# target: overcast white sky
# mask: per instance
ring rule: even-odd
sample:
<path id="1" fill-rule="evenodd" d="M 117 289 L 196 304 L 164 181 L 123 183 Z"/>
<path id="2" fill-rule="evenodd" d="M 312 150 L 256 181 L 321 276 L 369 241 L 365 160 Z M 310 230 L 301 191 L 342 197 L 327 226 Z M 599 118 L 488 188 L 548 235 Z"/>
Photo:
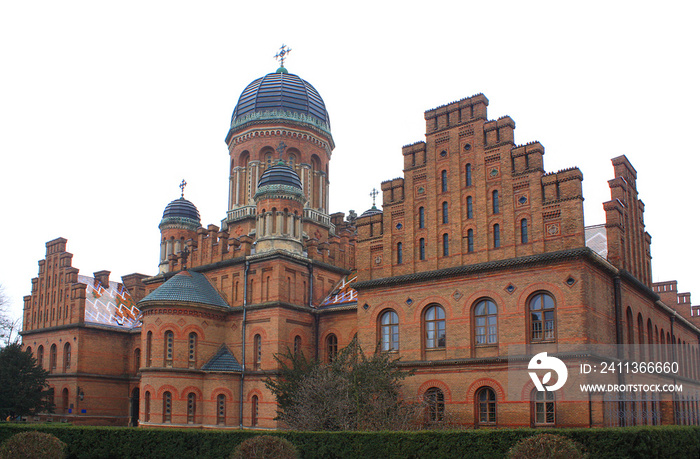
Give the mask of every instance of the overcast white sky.
<path id="1" fill-rule="evenodd" d="M 278 68 L 273 56 L 283 42 L 293 49 L 285 66 L 314 85 L 326 102 L 336 146 L 331 163 L 331 211 L 363 211 L 371 206 L 370 191 L 383 181 L 402 175 L 401 146 L 424 139 L 424 111 L 483 91 L 490 100 L 489 119 L 510 115 L 516 122 L 516 144 L 539 140 L 546 148 L 545 167 L 549 172 L 577 165 L 584 173 L 586 226 L 605 222 L 601 203 L 609 199 L 610 159 L 625 153 L 637 170 L 639 195 L 646 205 L 645 221 L 652 240 L 653 281 L 678 279 L 680 291 L 691 291 L 700 302 L 697 184 L 700 155 L 695 133 L 700 125 L 698 59 L 700 3 L 685 1 L 526 2 L 522 1 L 282 2 L 186 1 L 34 1 L 0 2 L 0 282 L 18 317 L 48 240 L 65 236 L 75 265 L 85 275 L 107 268 L 115 279 L 132 272 L 156 274 L 159 249 L 158 224 L 167 203 L 179 197 L 178 185 L 184 177 L 189 184 L 184 195 L 199 208 L 203 224 L 219 224 L 226 213 L 228 154 L 224 140 L 238 96 L 249 82 Z"/>

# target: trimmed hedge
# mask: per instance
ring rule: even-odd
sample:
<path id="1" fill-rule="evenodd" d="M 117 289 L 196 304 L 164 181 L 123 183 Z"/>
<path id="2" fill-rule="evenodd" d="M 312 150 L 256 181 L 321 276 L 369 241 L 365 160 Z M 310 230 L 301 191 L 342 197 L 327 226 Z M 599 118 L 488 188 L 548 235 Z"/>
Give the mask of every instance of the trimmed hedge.
<path id="1" fill-rule="evenodd" d="M 364 457 L 387 458 L 417 458 L 421 457 L 446 458 L 478 457 L 485 458 L 503 458 L 518 441 L 544 432 L 536 429 L 505 429 L 453 431 L 385 432 L 312 432 L 235 430 L 227 431 L 192 429 L 147 429 L 116 427 L 83 427 L 48 424 L 14 424 L 0 423 L 0 442 L 21 431 L 35 430 L 52 434 L 67 444 L 67 458 L 217 458 L 228 457 L 242 441 L 260 434 L 281 436 L 296 445 L 300 458 L 349 458 Z M 661 426 L 647 427 L 576 429 L 547 429 L 546 432 L 567 437 L 581 444 L 592 457 L 610 458 L 649 457 L 699 458 L 700 454 L 700 426 Z"/>

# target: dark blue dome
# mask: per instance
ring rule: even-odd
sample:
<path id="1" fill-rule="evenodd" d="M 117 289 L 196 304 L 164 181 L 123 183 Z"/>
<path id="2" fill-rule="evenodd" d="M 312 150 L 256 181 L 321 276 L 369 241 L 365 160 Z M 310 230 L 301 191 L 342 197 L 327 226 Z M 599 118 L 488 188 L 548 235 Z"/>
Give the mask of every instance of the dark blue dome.
<path id="1" fill-rule="evenodd" d="M 281 72 L 268 74 L 251 82 L 242 93 L 234 110 L 232 118 L 232 124 L 237 119 L 255 112 L 283 111 L 299 113 L 311 116 L 324 123 L 330 128 L 329 116 L 322 98 L 313 86 L 296 75 Z"/>
<path id="2" fill-rule="evenodd" d="M 163 214 L 163 219 L 176 218 L 186 218 L 194 220 L 198 223 L 200 222 L 200 216 L 198 211 L 194 204 L 182 197 L 169 203 L 166 207 Z"/>
<path id="3" fill-rule="evenodd" d="M 302 189 L 301 181 L 297 173 L 283 161 L 279 161 L 278 163 L 268 168 L 262 175 L 258 183 L 258 188 L 268 185 L 284 185 L 294 187 L 300 190 Z"/>

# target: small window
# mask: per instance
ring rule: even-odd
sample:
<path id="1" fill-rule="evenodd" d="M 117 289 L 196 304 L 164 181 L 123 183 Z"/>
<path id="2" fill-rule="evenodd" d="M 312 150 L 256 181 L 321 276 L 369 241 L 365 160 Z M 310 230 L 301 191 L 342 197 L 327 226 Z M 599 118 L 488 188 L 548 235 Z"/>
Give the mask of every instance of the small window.
<path id="1" fill-rule="evenodd" d="M 543 293 L 537 293 L 532 298 L 529 305 L 530 313 L 530 332 L 531 342 L 541 342 L 552 341 L 556 339 L 555 318 L 555 306 L 553 298 L 549 294 Z"/>
<path id="2" fill-rule="evenodd" d="M 443 258 L 449 256 L 449 237 L 448 233 L 444 233 L 442 237 L 443 254 Z"/>
<path id="3" fill-rule="evenodd" d="M 188 351 L 188 356 L 189 368 L 196 368 L 196 360 L 197 338 L 197 334 L 193 332 L 189 334 Z"/>
<path id="4" fill-rule="evenodd" d="M 442 203 L 442 223 L 445 224 L 449 223 L 448 204 L 446 201 Z"/>
<path id="5" fill-rule="evenodd" d="M 419 243 L 419 259 L 421 260 L 425 260 L 425 240 L 424 238 L 420 238 Z"/>
<path id="6" fill-rule="evenodd" d="M 301 351 L 302 341 L 301 337 L 298 335 L 294 337 L 294 355 L 298 355 Z"/>
<path id="7" fill-rule="evenodd" d="M 163 393 L 163 423 L 170 423 L 172 418 L 171 419 L 172 411 L 172 398 L 171 393 L 167 391 Z"/>
<path id="8" fill-rule="evenodd" d="M 400 242 L 398 243 L 397 244 L 397 264 L 401 264 L 403 263 L 402 248 L 402 243 Z"/>
<path id="9" fill-rule="evenodd" d="M 477 393 L 476 398 L 477 402 L 478 422 L 479 425 L 491 425 L 496 424 L 496 396 L 494 391 L 489 387 L 482 387 Z"/>
<path id="10" fill-rule="evenodd" d="M 57 348 L 55 344 L 52 344 L 51 348 L 50 349 L 50 371 L 52 372 L 56 370 L 57 360 Z"/>
<path id="11" fill-rule="evenodd" d="M 427 417 L 429 422 L 440 422 L 444 420 L 445 405 L 444 394 L 440 388 L 432 387 L 425 392 L 424 400 L 427 406 Z"/>
<path id="12" fill-rule="evenodd" d="M 500 231 L 500 225 L 498 224 L 494 224 L 493 227 L 493 247 L 496 248 L 500 248 L 501 244 Z"/>
<path id="13" fill-rule="evenodd" d="M 473 200 L 472 196 L 468 196 L 466 199 L 466 215 L 468 219 L 472 219 L 473 217 Z"/>
<path id="14" fill-rule="evenodd" d="M 537 426 L 551 426 L 555 425 L 555 397 L 553 391 L 537 391 L 536 388 L 533 392 L 533 412 L 534 424 Z"/>
<path id="15" fill-rule="evenodd" d="M 152 331 L 148 331 L 148 332 L 146 336 L 146 363 L 145 361 L 146 367 L 150 367 L 152 364 L 152 335 L 153 335 Z"/>
<path id="16" fill-rule="evenodd" d="M 187 424 L 195 424 L 196 408 L 196 393 L 189 393 L 187 400 Z"/>
<path id="17" fill-rule="evenodd" d="M 43 361 L 44 353 L 44 349 L 43 345 L 40 345 L 37 350 L 37 355 L 36 360 L 37 358 L 37 365 L 41 368 L 43 368 Z"/>
<path id="18" fill-rule="evenodd" d="M 397 312 L 390 310 L 383 313 L 380 320 L 380 331 L 382 350 L 385 351 L 398 351 L 399 347 L 399 324 Z"/>
<path id="19" fill-rule="evenodd" d="M 467 233 L 467 251 L 471 254 L 474 250 L 474 233 L 473 229 L 469 229 Z"/>
<path id="20" fill-rule="evenodd" d="M 337 355 L 338 351 L 338 342 L 336 334 L 329 334 L 326 340 L 326 351 L 328 364 L 334 361 Z"/>
<path id="21" fill-rule="evenodd" d="M 253 426 L 257 426 L 259 421 L 259 400 L 257 395 L 253 395 L 252 399 L 251 410 L 251 425 Z"/>
<path id="22" fill-rule="evenodd" d="M 520 227 L 521 243 L 525 244 L 528 243 L 528 228 L 527 219 L 522 219 L 520 223 Z"/>
<path id="23" fill-rule="evenodd" d="M 467 187 L 472 186 L 472 165 L 468 163 L 465 167 L 465 184 Z"/>
<path id="24" fill-rule="evenodd" d="M 144 421 L 146 422 L 150 422 L 151 400 L 151 393 L 148 391 L 145 392 L 144 401 Z"/>
<path id="25" fill-rule="evenodd" d="M 494 190 L 492 193 L 492 208 L 493 214 L 497 214 L 500 213 L 500 209 L 499 194 L 498 190 Z"/>
<path id="26" fill-rule="evenodd" d="M 173 357 L 174 337 L 174 333 L 171 331 L 167 331 L 165 334 L 165 350 L 164 348 L 165 353 L 164 358 L 165 356 L 165 366 L 172 367 L 173 365 Z"/>
<path id="27" fill-rule="evenodd" d="M 254 337 L 254 341 L 255 363 L 255 369 L 260 371 L 261 367 L 262 353 L 262 348 L 261 335 L 257 334 Z"/>
<path id="28" fill-rule="evenodd" d="M 64 346 L 63 359 L 64 360 L 63 365 L 63 371 L 66 372 L 71 369 L 71 344 L 67 341 Z"/>
<path id="29" fill-rule="evenodd" d="M 445 348 L 446 343 L 445 312 L 440 305 L 432 305 L 426 310 L 425 317 L 425 343 L 427 349 Z"/>
<path id="30" fill-rule="evenodd" d="M 488 299 L 485 299 L 478 302 L 474 308 L 475 328 L 474 333 L 476 344 L 479 345 L 493 344 L 497 343 L 498 334 L 497 333 L 497 308 L 494 302 Z"/>
<path id="31" fill-rule="evenodd" d="M 217 397 L 217 425 L 226 425 L 226 396 L 223 394 L 219 394 Z"/>
<path id="32" fill-rule="evenodd" d="M 442 193 L 447 192 L 448 187 L 447 184 L 447 171 L 445 170 L 444 169 L 441 173 L 441 191 L 444 192 Z"/>
<path id="33" fill-rule="evenodd" d="M 424 207 L 420 207 L 419 210 L 419 228 L 421 229 L 425 228 L 425 211 Z"/>

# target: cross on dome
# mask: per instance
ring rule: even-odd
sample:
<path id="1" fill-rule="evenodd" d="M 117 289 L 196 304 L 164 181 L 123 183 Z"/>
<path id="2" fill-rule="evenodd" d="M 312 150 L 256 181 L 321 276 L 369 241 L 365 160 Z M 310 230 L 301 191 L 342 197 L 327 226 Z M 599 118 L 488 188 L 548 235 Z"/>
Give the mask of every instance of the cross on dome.
<path id="1" fill-rule="evenodd" d="M 283 44 L 280 48 L 279 52 L 273 57 L 278 60 L 280 63 L 280 67 L 284 69 L 284 62 L 286 58 L 286 56 L 291 50 L 290 48 Z"/>
<path id="2" fill-rule="evenodd" d="M 183 179 L 179 186 L 181 189 L 181 198 L 184 198 L 184 190 L 187 184 L 187 182 Z"/>

